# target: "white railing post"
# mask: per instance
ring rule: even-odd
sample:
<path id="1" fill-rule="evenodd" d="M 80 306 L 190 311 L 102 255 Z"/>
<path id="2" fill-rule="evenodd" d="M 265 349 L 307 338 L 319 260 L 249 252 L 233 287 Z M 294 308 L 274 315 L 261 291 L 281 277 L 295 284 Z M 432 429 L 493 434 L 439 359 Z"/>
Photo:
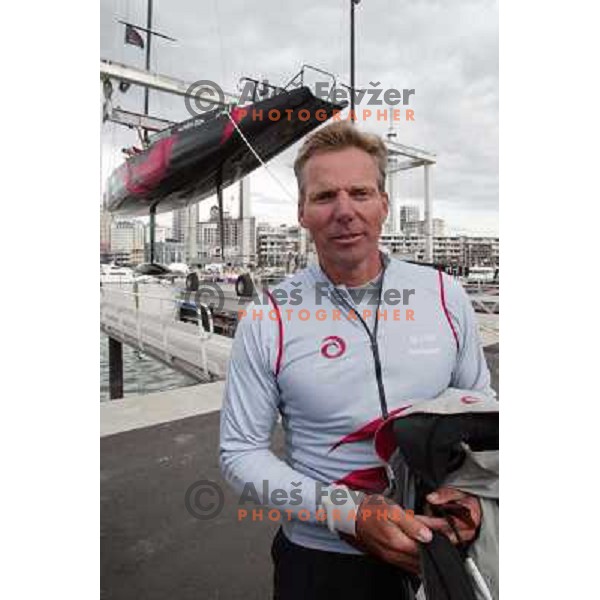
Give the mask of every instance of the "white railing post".
<path id="1" fill-rule="evenodd" d="M 123 319 L 124 311 L 122 306 L 121 309 L 122 310 L 118 310 L 118 314 L 119 328 L 121 331 L 122 333 L 123 329 Z"/>
<path id="2" fill-rule="evenodd" d="M 142 319 L 142 310 L 140 309 L 141 297 L 142 296 L 139 289 L 139 284 L 136 280 L 133 283 L 133 292 L 135 305 L 136 315 L 136 326 L 137 340 L 139 347 L 140 351 L 143 351 L 144 347 L 142 332 L 142 327 L 141 323 Z"/>
<path id="3" fill-rule="evenodd" d="M 163 304 L 164 298 L 160 296 L 159 305 L 160 321 L 162 329 L 163 351 L 165 355 L 165 359 L 171 363 L 172 359 L 168 351 L 168 337 L 167 324 L 164 315 Z"/>
<path id="4" fill-rule="evenodd" d="M 210 338 L 214 332 L 214 325 L 211 311 L 207 304 L 200 302 L 196 308 L 196 316 L 198 324 L 200 336 L 200 346 L 203 369 L 207 377 L 209 377 L 208 362 L 207 360 L 206 343 Z M 201 311 L 203 307 L 205 311 L 208 319 L 208 331 L 204 327 Z"/>
<path id="5" fill-rule="evenodd" d="M 101 294 L 101 319 L 104 324 L 112 326 L 121 333 L 130 333 L 132 338 L 137 334 L 138 349 L 143 350 L 144 346 L 153 345 L 153 341 L 149 344 L 145 342 L 144 307 L 151 301 L 158 301 L 158 316 L 153 308 L 146 316 L 150 315 L 153 328 L 158 317 L 158 351 L 162 353 L 167 363 L 173 363 L 173 356 L 170 351 L 170 341 L 169 336 L 178 333 L 172 326 L 174 322 L 178 320 L 178 310 L 173 318 L 171 311 L 165 314 L 165 302 L 174 303 L 177 309 L 181 300 L 177 298 L 147 294 L 143 294 L 141 290 L 134 287 L 134 291 L 122 289 L 109 289 L 102 287 Z M 198 328 L 197 334 L 200 345 L 200 354 L 193 363 L 198 365 L 209 378 L 210 375 L 208 359 L 209 354 L 207 344 L 214 333 L 214 320 L 211 310 L 207 304 L 199 302 L 196 306 L 196 320 Z M 135 321 L 126 332 L 124 328 L 125 322 L 124 317 L 125 311 L 130 309 L 135 311 L 134 317 Z M 125 298 L 132 296 L 132 304 Z M 203 324 L 203 313 L 205 313 L 206 320 Z"/>

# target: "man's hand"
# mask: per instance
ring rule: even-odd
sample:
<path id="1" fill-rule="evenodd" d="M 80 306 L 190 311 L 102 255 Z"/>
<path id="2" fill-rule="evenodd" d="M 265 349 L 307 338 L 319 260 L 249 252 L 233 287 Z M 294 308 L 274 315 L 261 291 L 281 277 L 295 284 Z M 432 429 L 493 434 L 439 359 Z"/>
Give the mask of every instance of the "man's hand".
<path id="1" fill-rule="evenodd" d="M 430 542 L 432 530 L 446 534 L 455 545 L 458 541 L 455 534 L 445 518 L 431 516 L 431 511 L 426 515 L 415 515 L 404 510 L 389 498 L 376 494 L 365 496 L 358 510 L 356 526 L 356 538 L 341 534 L 344 539 L 359 549 L 375 556 L 386 562 L 394 564 L 412 573 L 419 574 L 419 554 L 417 542 Z M 431 507 L 442 506 L 451 517 L 462 542 L 471 542 L 475 537 L 481 521 L 481 507 L 478 498 L 453 488 L 440 488 L 426 497 Z"/>
<path id="2" fill-rule="evenodd" d="M 365 496 L 358 510 L 356 526 L 356 538 L 350 540 L 356 547 L 373 555 L 386 562 L 394 564 L 410 572 L 419 573 L 419 553 L 416 541 L 429 542 L 432 538 L 432 534 L 428 526 L 411 514 L 404 511 L 398 504 L 383 496 L 377 494 Z M 439 519 L 431 519 L 432 523 Z"/>
<path id="3" fill-rule="evenodd" d="M 470 542 L 476 537 L 478 529 L 481 523 L 481 506 L 478 498 L 453 488 L 443 487 L 428 495 L 426 499 L 433 508 L 437 506 L 443 507 L 446 513 L 450 516 L 462 542 Z M 454 532 L 445 519 L 419 515 L 415 518 L 434 530 L 442 532 L 448 536 L 455 545 L 458 541 Z"/>

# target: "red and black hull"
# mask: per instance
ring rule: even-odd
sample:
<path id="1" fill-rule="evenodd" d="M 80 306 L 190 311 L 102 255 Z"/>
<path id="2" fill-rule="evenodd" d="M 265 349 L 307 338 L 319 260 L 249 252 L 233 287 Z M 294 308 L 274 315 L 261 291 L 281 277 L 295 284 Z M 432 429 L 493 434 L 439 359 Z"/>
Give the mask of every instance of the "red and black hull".
<path id="1" fill-rule="evenodd" d="M 172 128 L 169 134 L 154 142 L 144 151 L 130 158 L 110 175 L 108 185 L 107 209 L 123 215 L 147 215 L 153 205 L 158 213 L 170 211 L 204 199 L 216 193 L 217 185 L 228 187 L 261 165 L 234 127 L 228 115 L 222 114 L 209 120 L 192 119 Z M 265 163 L 345 107 L 319 99 L 305 86 L 244 107 L 234 107 L 230 114 L 246 138 Z"/>

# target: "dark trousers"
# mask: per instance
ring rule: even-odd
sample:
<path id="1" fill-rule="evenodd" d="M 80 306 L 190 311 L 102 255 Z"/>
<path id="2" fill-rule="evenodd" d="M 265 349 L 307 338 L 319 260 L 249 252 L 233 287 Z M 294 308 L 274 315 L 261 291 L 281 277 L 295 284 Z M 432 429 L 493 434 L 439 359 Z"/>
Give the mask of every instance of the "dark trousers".
<path id="1" fill-rule="evenodd" d="M 367 556 L 328 552 L 306 548 L 290 542 L 280 528 L 274 539 L 271 552 L 274 565 L 274 600 L 333 600 L 339 598 L 345 600 L 383 600 L 387 598 L 395 600 L 408 600 L 414 596 L 408 592 L 409 576 L 399 568 Z"/>

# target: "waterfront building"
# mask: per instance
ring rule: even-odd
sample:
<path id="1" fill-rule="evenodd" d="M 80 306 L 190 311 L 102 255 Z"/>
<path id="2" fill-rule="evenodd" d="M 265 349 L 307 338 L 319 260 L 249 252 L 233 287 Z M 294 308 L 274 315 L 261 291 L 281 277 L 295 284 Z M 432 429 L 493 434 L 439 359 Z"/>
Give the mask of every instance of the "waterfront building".
<path id="1" fill-rule="evenodd" d="M 255 249 L 256 245 L 256 226 L 254 217 L 247 217 L 240 219 L 232 219 L 227 211 L 224 215 L 224 237 L 225 261 L 235 266 L 244 266 L 255 263 L 256 257 Z M 197 242 L 198 246 L 198 262 L 203 264 L 221 260 L 221 246 L 218 216 L 218 210 L 211 210 L 211 220 L 199 222 Z"/>
<path id="2" fill-rule="evenodd" d="M 465 266 L 465 267 L 482 266 L 499 267 L 499 238 L 482 236 L 433 236 L 433 262 L 437 264 Z M 425 235 L 406 235 L 398 233 L 394 234 L 383 233 L 381 237 L 381 246 L 392 255 L 410 260 L 425 261 Z"/>
<path id="3" fill-rule="evenodd" d="M 425 236 L 425 220 L 418 220 L 414 221 L 405 221 L 401 232 L 409 236 L 414 235 L 421 236 Z M 435 237 L 446 237 L 446 231 L 445 220 L 438 218 L 432 218 L 432 235 Z"/>
<path id="4" fill-rule="evenodd" d="M 101 206 L 100 209 L 100 259 L 101 263 L 110 262 L 111 258 L 111 227 L 113 220 L 112 215 Z"/>
<path id="5" fill-rule="evenodd" d="M 154 262 L 166 265 L 173 263 L 181 263 L 185 262 L 185 247 L 184 243 L 167 237 L 161 236 L 161 239 L 156 238 L 154 248 Z M 145 247 L 145 262 L 150 262 L 150 245 L 148 240 Z"/>
<path id="6" fill-rule="evenodd" d="M 275 226 L 262 223 L 258 226 L 256 235 L 257 241 L 257 256 L 258 266 L 265 267 L 279 267 L 290 270 L 305 261 L 305 257 L 309 252 L 311 246 L 305 231 L 298 225 L 291 226 L 285 225 Z"/>
<path id="7" fill-rule="evenodd" d="M 144 262 L 145 235 L 145 229 L 144 224 L 140 221 L 135 219 L 127 220 L 115 220 L 112 223 L 110 229 L 110 245 L 111 257 L 114 262 L 118 264 L 125 264 L 136 265 Z"/>
<path id="8" fill-rule="evenodd" d="M 405 232 L 405 228 L 408 223 L 414 223 L 420 221 L 420 210 L 418 206 L 414 205 L 400 205 L 399 208 L 399 229 L 401 232 Z M 396 231 L 391 233 L 398 233 Z"/>
<path id="9" fill-rule="evenodd" d="M 172 230 L 171 239 L 181 242 L 183 242 L 185 233 L 187 230 L 187 221 L 188 213 L 187 206 L 183 208 L 174 210 L 172 213 Z"/>

